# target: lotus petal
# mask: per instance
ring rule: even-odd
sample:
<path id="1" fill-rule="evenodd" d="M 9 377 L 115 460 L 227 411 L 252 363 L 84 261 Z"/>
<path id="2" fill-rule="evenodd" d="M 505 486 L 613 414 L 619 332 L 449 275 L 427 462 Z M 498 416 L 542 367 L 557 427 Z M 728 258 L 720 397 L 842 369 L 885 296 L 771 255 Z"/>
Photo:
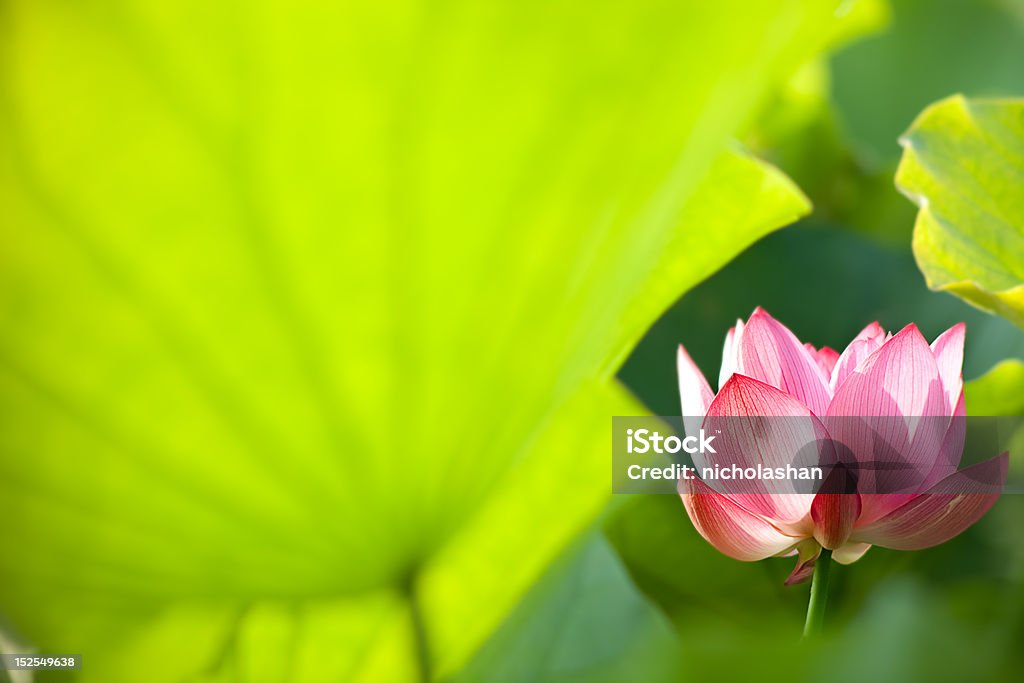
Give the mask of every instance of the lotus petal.
<path id="1" fill-rule="evenodd" d="M 708 542 L 725 555 L 741 561 L 755 561 L 776 555 L 793 546 L 797 539 L 785 535 L 767 521 L 747 511 L 728 498 L 715 492 L 699 479 L 681 479 L 679 485 L 680 497 L 695 528 Z"/>
<path id="2" fill-rule="evenodd" d="M 857 561 L 871 548 L 871 544 L 865 543 L 849 542 L 833 551 L 832 558 L 840 564 L 847 565 Z"/>
<path id="3" fill-rule="evenodd" d="M 756 468 L 759 464 L 765 468 L 812 466 L 836 461 L 831 442 L 821 422 L 801 403 L 792 396 L 764 382 L 742 375 L 733 375 L 712 402 L 703 425 L 704 432 L 719 435 L 715 453 L 694 454 L 694 461 L 700 468 L 717 465 L 723 467 Z M 786 531 L 797 531 L 794 527 L 808 515 L 813 498 L 811 491 L 800 491 L 793 479 L 717 480 L 713 486 L 721 493 L 727 493 L 743 507 L 774 522 Z"/>
<path id="4" fill-rule="evenodd" d="M 875 503 L 894 500 L 876 494 L 917 493 L 931 471 L 947 430 L 950 411 L 932 351 L 914 324 L 908 325 L 863 362 L 839 387 L 828 409 L 825 424 L 829 434 L 838 442 L 836 447 L 841 459 L 856 470 L 861 492 L 875 495 L 864 496 L 864 515 L 879 516 Z"/>
<path id="5" fill-rule="evenodd" d="M 818 543 L 811 539 L 807 539 L 798 544 L 797 551 L 799 556 L 796 564 L 791 573 L 783 583 L 788 586 L 801 583 L 809 579 L 813 574 L 814 569 L 821 552 L 821 547 Z"/>
<path id="6" fill-rule="evenodd" d="M 955 410 L 957 401 L 963 389 L 962 370 L 966 325 L 962 323 L 958 323 L 936 338 L 931 347 L 935 358 L 939 373 L 951 410 Z"/>
<path id="7" fill-rule="evenodd" d="M 862 528 L 856 529 L 851 539 L 897 550 L 917 550 L 938 545 L 956 536 L 977 522 L 994 504 L 999 497 L 1007 474 L 1008 454 L 1004 454 L 960 471 L 943 480 L 930 490 L 917 496 L 882 518 Z"/>
<path id="8" fill-rule="evenodd" d="M 812 355 L 826 377 L 830 376 L 835 365 L 839 358 L 839 353 L 830 347 L 825 346 L 820 349 L 816 349 L 812 344 L 805 343 L 805 347 Z"/>
<path id="9" fill-rule="evenodd" d="M 854 372 L 866 359 L 883 345 L 887 339 L 885 331 L 875 322 L 867 326 L 847 347 L 836 362 L 831 372 L 829 384 L 833 395 L 848 376 Z"/>
<path id="10" fill-rule="evenodd" d="M 725 344 L 723 348 L 723 355 L 720 369 L 718 386 L 720 390 L 736 370 L 737 364 L 737 350 L 743 333 L 744 325 L 743 321 L 738 319 L 735 327 L 731 328 L 727 334 Z"/>
<path id="11" fill-rule="evenodd" d="M 738 363 L 736 372 L 766 383 L 794 397 L 817 415 L 823 415 L 829 403 L 831 394 L 828 385 L 828 378 L 812 355 L 789 329 L 777 321 L 759 307 L 752 315 L 745 326 L 741 337 L 735 341 Z"/>
<path id="12" fill-rule="evenodd" d="M 678 349 L 677 360 L 677 365 L 679 388 L 681 403 L 681 413 L 684 419 L 684 426 L 687 434 L 695 434 L 699 428 L 703 417 L 706 413 L 714 397 L 706 378 L 690 357 L 684 347 L 680 345 Z"/>
<path id="13" fill-rule="evenodd" d="M 860 497 L 856 491 L 856 482 L 847 468 L 840 464 L 832 468 L 820 491 L 815 495 L 811 508 L 811 515 L 814 525 L 814 538 L 826 549 L 837 549 L 846 543 L 861 512 L 862 505 Z"/>

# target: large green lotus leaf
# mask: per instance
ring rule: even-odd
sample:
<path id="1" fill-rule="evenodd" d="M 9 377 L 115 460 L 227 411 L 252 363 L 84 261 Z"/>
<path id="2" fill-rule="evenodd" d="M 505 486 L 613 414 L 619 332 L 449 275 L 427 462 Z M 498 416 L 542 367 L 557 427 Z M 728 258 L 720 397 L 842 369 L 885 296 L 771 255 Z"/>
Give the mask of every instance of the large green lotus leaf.
<path id="1" fill-rule="evenodd" d="M 90 662 L 80 677 L 93 681 L 378 680 L 444 676 L 458 671 L 606 501 L 609 416 L 641 409 L 611 378 L 621 358 L 667 304 L 760 236 L 807 211 L 806 200 L 781 174 L 726 147 L 765 92 L 815 53 L 843 23 L 844 2 L 425 3 L 151 3 L 34 1 L 4 3 L 0 22 L 0 434 L 0 606 L 19 637 L 44 650 L 83 652 Z"/>
<path id="2" fill-rule="evenodd" d="M 626 680 L 640 680 L 650 683 L 666 683 L 677 680 L 680 667 L 679 646 L 669 623 L 632 583 L 617 556 L 600 534 L 594 533 L 572 548 L 530 592 L 486 645 L 451 683 L 515 683 L 521 681 L 541 682 L 610 683 Z"/>
<path id="3" fill-rule="evenodd" d="M 951 292 L 984 310 L 997 313 L 1024 327 L 1024 195 L 1020 190 L 1024 183 L 1024 100 L 977 100 L 956 96 L 927 107 L 901 140 L 904 150 L 896 178 L 898 187 L 920 207 L 912 238 L 915 255 L 930 288 Z"/>

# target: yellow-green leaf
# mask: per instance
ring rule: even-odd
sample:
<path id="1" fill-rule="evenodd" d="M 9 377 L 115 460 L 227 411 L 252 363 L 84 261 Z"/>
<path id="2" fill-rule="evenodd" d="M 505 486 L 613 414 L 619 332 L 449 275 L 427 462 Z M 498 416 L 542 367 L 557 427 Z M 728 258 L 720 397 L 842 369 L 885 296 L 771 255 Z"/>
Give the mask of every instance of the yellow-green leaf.
<path id="1" fill-rule="evenodd" d="M 0 608 L 21 638 L 49 652 L 82 652 L 91 663 L 79 675 L 88 681 L 248 681 L 391 680 L 446 676 L 460 670 L 573 538 L 590 525 L 606 501 L 609 416 L 642 410 L 612 378 L 623 355 L 671 301 L 765 233 L 806 212 L 807 201 L 781 173 L 728 148 L 765 93 L 828 42 L 849 4 L 838 0 L 573 2 L 82 2 L 15 0 L 0 8 L 0 511 Z"/>
<path id="2" fill-rule="evenodd" d="M 977 100 L 956 96 L 927 107 L 900 141 L 905 149 L 896 177 L 898 187 L 920 207 L 913 235 L 913 250 L 930 288 L 954 293 L 977 307 L 1003 316 L 1024 327 L 1024 192 L 1024 100 Z"/>
<path id="3" fill-rule="evenodd" d="M 1009 359 L 999 363 L 982 376 L 965 384 L 965 401 L 971 414 L 985 416 L 1015 416 L 1024 415 L 1024 362 L 1016 359 Z"/>

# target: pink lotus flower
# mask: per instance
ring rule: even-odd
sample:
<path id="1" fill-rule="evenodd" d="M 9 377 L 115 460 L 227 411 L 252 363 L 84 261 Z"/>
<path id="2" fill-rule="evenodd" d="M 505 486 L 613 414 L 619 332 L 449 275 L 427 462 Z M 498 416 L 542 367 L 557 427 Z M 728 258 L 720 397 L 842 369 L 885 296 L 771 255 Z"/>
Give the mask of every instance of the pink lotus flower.
<path id="1" fill-rule="evenodd" d="M 851 490 L 846 467 L 835 467 L 818 493 L 801 492 L 790 482 L 762 482 L 742 490 L 714 487 L 699 479 L 681 479 L 678 486 L 686 511 L 699 533 L 723 554 L 744 561 L 799 554 L 787 585 L 808 579 L 823 547 L 839 562 L 846 565 L 859 559 L 873 545 L 900 550 L 918 550 L 946 542 L 978 521 L 998 499 L 1007 473 L 1007 453 L 957 472 L 963 447 L 965 407 L 961 370 L 965 332 L 963 323 L 950 328 L 929 345 L 913 323 L 893 336 L 872 322 L 841 353 L 803 343 L 788 329 L 759 307 L 745 324 L 739 321 L 726 337 L 717 396 L 681 345 L 678 356 L 679 385 L 686 431 L 711 430 L 729 420 L 761 420 L 741 427 L 731 421 L 726 447 L 707 457 L 717 463 L 762 464 L 774 468 L 811 444 L 820 462 L 841 463 L 859 471 Z M 763 422 L 775 417 L 788 419 L 774 422 L 766 435 Z"/>

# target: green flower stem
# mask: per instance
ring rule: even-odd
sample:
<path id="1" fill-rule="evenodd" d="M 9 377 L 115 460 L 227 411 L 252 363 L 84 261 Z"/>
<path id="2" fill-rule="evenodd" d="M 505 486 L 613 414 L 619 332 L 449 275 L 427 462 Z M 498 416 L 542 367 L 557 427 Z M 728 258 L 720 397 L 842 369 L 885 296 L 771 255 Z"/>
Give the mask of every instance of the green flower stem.
<path id="1" fill-rule="evenodd" d="M 832 550 L 822 549 L 821 553 L 815 564 L 805 625 L 803 635 L 805 639 L 821 632 L 824 621 L 828 592 L 829 579 L 832 565 Z"/>

